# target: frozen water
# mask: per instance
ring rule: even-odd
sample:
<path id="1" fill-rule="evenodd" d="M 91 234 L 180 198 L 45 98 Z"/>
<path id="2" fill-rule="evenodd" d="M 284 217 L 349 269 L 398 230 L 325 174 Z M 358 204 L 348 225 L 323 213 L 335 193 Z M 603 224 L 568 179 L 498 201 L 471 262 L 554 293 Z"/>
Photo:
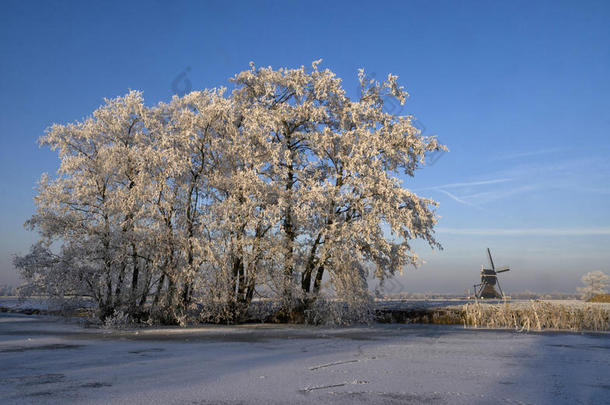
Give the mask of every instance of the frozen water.
<path id="1" fill-rule="evenodd" d="M 539 404 L 610 404 L 610 334 L 522 333 L 507 331 L 466 329 L 456 326 L 424 325 L 374 325 L 369 327 L 327 328 L 270 325 L 210 326 L 195 328 L 159 328 L 119 331 L 85 328 L 50 317 L 0 313 L 0 403 L 38 403 L 221 404 L 279 403 L 446 404 L 534 403 Z"/>

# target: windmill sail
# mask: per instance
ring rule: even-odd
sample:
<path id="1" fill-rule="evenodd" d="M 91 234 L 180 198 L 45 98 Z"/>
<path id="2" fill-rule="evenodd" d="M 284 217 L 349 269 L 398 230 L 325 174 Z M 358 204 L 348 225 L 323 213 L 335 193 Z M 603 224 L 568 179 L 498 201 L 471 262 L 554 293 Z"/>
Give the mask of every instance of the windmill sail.
<path id="1" fill-rule="evenodd" d="M 492 270 L 496 270 L 495 269 L 492 257 L 490 251 L 489 247 L 488 249 L 487 247 L 487 252 L 489 260 L 491 267 Z"/>

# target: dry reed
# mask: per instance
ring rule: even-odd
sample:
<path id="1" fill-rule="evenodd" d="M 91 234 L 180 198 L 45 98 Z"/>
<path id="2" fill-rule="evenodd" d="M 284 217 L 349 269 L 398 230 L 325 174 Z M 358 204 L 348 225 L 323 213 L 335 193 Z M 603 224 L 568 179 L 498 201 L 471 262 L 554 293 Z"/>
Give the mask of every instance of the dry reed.
<path id="1" fill-rule="evenodd" d="M 541 330 L 599 331 L 610 331 L 610 307 L 598 304 L 574 305 L 568 304 L 557 304 L 533 300 L 528 303 L 512 303 L 490 304 L 477 301 L 463 305 L 463 321 L 465 326 L 496 328 L 513 328 L 520 331 Z"/>

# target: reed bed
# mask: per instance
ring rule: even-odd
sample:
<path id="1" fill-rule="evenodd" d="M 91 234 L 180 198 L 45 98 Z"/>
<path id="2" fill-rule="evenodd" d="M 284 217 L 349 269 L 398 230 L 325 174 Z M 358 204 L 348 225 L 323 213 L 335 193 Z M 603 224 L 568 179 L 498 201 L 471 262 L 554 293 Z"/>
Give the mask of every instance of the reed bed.
<path id="1" fill-rule="evenodd" d="M 498 304 L 490 304 L 477 301 L 463 305 L 463 322 L 465 326 L 493 328 L 513 328 L 520 331 L 562 330 L 579 331 L 610 331 L 610 306 L 602 304 L 558 304 L 532 300 L 528 302 L 514 303 L 505 302 Z"/>

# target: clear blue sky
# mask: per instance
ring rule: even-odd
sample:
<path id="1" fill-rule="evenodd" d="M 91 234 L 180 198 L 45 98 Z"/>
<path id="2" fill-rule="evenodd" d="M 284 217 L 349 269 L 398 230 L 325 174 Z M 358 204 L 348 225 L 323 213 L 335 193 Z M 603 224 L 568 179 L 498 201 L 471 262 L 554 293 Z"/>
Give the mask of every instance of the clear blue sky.
<path id="1" fill-rule="evenodd" d="M 36 182 L 43 171 L 53 173 L 59 164 L 55 154 L 38 148 L 35 142 L 49 124 L 79 121 L 100 105 L 104 97 L 115 97 L 133 89 L 142 90 L 148 104 L 166 101 L 190 82 L 193 89 L 229 85 L 227 79 L 253 61 L 258 65 L 299 67 L 319 58 L 341 78 L 351 95 L 356 95 L 356 72 L 360 66 L 382 78 L 389 72 L 396 73 L 411 95 L 401 112 L 415 114 L 426 134 L 436 134 L 451 150 L 405 185 L 440 202 L 441 219 L 437 235 L 445 250 L 435 253 L 419 244 L 414 245 L 428 264 L 409 272 L 399 281 L 407 291 L 461 292 L 476 281 L 486 247 L 491 247 L 498 261 L 514 268 L 502 278 L 505 289 L 516 292 L 524 289 L 574 291 L 582 274 L 595 270 L 610 271 L 610 1 L 476 2 L 461 1 L 334 2 L 328 1 L 236 2 L 156 2 L 6 1 L 0 2 L 0 283 L 18 283 L 10 255 L 25 251 L 37 236 L 24 230 L 22 224 L 34 211 L 32 199 Z"/>

